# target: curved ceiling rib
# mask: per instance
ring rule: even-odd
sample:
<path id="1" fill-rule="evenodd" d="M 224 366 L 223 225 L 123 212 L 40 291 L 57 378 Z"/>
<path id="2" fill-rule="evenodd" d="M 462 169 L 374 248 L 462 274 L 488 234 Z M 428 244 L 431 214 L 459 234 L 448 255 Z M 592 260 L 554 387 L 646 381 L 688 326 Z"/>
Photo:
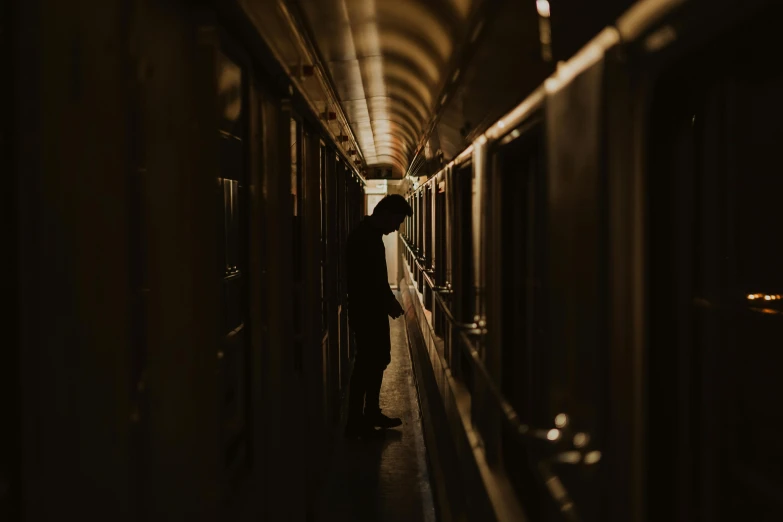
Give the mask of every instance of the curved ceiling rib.
<path id="1" fill-rule="evenodd" d="M 467 30 L 468 18 L 476 0 L 298 0 L 307 25 L 328 69 L 349 124 L 368 166 L 394 166 L 394 177 L 401 177 L 411 160 L 415 148 L 438 105 L 439 97 L 449 71 L 452 53 Z"/>

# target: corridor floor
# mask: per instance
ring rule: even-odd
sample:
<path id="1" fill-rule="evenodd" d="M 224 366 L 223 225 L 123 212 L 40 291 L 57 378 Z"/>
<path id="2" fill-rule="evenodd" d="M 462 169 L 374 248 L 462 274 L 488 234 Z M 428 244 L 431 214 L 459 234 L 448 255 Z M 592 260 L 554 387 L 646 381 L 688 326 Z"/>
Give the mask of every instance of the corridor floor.
<path id="1" fill-rule="evenodd" d="M 402 426 L 386 431 L 383 439 L 368 441 L 348 441 L 341 438 L 337 446 L 318 516 L 316 522 L 436 522 L 436 517 L 431 491 L 417 395 L 408 347 L 404 318 L 391 320 L 391 362 L 384 374 L 380 405 L 385 415 L 402 418 Z"/>

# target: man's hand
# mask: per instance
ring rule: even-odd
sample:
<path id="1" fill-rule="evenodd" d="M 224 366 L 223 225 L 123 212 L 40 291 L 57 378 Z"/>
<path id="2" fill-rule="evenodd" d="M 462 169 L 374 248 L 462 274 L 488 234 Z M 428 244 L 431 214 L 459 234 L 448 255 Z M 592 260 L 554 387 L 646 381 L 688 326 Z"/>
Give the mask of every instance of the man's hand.
<path id="1" fill-rule="evenodd" d="M 394 319 L 396 319 L 404 314 L 404 310 L 397 299 L 393 299 L 393 303 L 390 303 L 390 308 L 388 314 L 390 316 Z"/>

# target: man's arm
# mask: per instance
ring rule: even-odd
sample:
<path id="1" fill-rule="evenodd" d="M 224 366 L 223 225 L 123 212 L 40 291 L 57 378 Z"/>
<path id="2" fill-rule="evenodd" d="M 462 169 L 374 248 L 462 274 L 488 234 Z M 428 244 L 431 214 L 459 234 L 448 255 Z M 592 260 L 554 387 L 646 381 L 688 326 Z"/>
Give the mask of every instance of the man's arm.
<path id="1" fill-rule="evenodd" d="M 358 312 L 375 310 L 379 313 L 384 313 L 394 318 L 399 317 L 403 312 L 402 308 L 390 287 L 387 274 L 384 250 L 378 251 L 376 245 L 370 242 L 360 241 L 361 237 L 349 238 L 346 250 L 346 256 L 348 288 L 351 307 Z"/>
<path id="2" fill-rule="evenodd" d="M 390 287 L 388 280 L 388 271 L 385 259 L 385 249 L 384 251 L 384 256 L 380 263 L 382 269 L 383 285 L 384 289 L 383 291 L 386 313 L 390 316 L 395 319 L 401 316 L 404 312 L 399 302 Z M 379 281 L 380 279 L 380 273 L 379 275 Z"/>
<path id="3" fill-rule="evenodd" d="M 404 310 L 399 302 L 396 297 L 392 293 L 391 302 L 390 300 L 388 311 L 387 310 L 388 315 L 395 319 L 403 315 L 404 314 Z"/>

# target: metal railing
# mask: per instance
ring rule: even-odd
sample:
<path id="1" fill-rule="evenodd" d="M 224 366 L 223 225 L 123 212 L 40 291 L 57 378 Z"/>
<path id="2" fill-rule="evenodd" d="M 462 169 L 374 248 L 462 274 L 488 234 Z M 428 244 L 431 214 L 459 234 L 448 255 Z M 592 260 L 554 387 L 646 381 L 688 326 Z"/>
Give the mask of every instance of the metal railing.
<path id="1" fill-rule="evenodd" d="M 458 329 L 463 337 L 458 343 L 483 381 L 499 409 L 504 415 L 505 420 L 513 430 L 520 436 L 555 443 L 557 439 L 553 440 L 549 430 L 532 428 L 521 422 L 519 415 L 495 383 L 478 352 L 472 345 L 469 336 L 484 336 L 488 331 L 475 322 L 469 323 L 460 322 L 455 318 L 446 302 L 442 298 L 441 293 L 450 292 L 436 286 L 434 282 L 426 273 L 426 269 L 422 264 L 423 259 L 416 254 L 406 238 L 402 237 L 403 243 L 413 256 L 414 262 L 423 275 L 424 280 L 430 288 L 437 303 L 444 315 L 452 326 Z"/>
<path id="2" fill-rule="evenodd" d="M 437 286 L 429 274 L 430 270 L 426 266 L 426 259 L 419 255 L 416 248 L 400 233 L 400 237 L 415 265 L 432 293 L 435 301 L 451 326 L 459 331 L 456 343 L 471 363 L 474 370 L 473 374 L 478 375 L 500 413 L 501 417 L 515 435 L 518 443 L 523 444 L 530 441 L 554 446 L 561 441 L 563 430 L 556 428 L 545 429 L 535 428 L 523 423 L 519 415 L 497 385 L 473 344 L 471 337 L 481 337 L 487 333 L 487 329 L 475 322 L 465 323 L 456 319 L 442 296 L 453 294 L 452 290 Z M 552 465 L 558 462 L 570 463 L 566 460 L 559 459 L 560 454 L 555 454 L 551 458 L 539 460 L 538 465 L 530 470 L 537 475 L 566 520 L 577 522 L 581 519 L 567 490 L 557 475 L 552 469 Z M 433 306 L 433 316 L 437 312 Z M 471 417 L 471 423 L 475 422 Z"/>

